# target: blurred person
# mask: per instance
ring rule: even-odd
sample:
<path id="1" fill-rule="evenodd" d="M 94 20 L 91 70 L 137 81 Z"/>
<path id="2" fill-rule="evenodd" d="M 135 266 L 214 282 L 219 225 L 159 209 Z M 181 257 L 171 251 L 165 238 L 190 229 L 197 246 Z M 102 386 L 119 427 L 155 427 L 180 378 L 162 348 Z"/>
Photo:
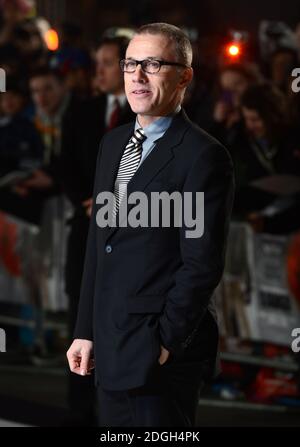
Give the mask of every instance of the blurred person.
<path id="1" fill-rule="evenodd" d="M 79 100 L 87 100 L 92 95 L 91 84 L 91 73 L 90 66 L 88 62 L 77 62 L 70 63 L 68 67 L 64 72 L 66 75 L 66 83 L 68 87 Z"/>
<path id="2" fill-rule="evenodd" d="M 26 1 L 18 0 L 1 0 L 0 3 L 1 14 L 0 35 L 0 62 L 1 66 L 5 71 L 7 75 L 20 77 L 24 75 L 26 71 L 26 63 L 24 67 L 22 61 L 22 54 L 15 40 L 16 36 L 16 30 L 19 29 L 26 20 L 27 15 L 30 10 L 29 5 L 26 5 Z"/>
<path id="3" fill-rule="evenodd" d="M 277 89 L 270 84 L 264 84 L 260 86 L 254 86 L 248 89 L 243 95 L 241 99 L 241 105 L 245 128 L 247 134 L 249 139 L 252 143 L 252 153 L 256 154 L 257 166 L 252 172 L 249 170 L 248 179 L 254 178 L 260 175 L 259 168 L 262 170 L 261 173 L 268 172 L 272 173 L 284 170 L 291 173 L 298 174 L 298 166 L 294 163 L 298 141 L 287 119 L 288 103 L 285 96 Z M 251 170 L 251 165 L 247 165 Z"/>
<path id="4" fill-rule="evenodd" d="M 33 190 L 37 190 L 44 191 L 47 195 L 61 191 L 61 174 L 60 170 L 61 154 L 61 148 L 63 129 L 69 115 L 73 116 L 73 112 L 77 107 L 77 103 L 70 93 L 66 86 L 64 78 L 60 72 L 54 69 L 44 67 L 31 74 L 29 79 L 29 83 L 32 99 L 35 109 L 34 123 L 44 143 L 43 168 L 33 171 L 31 178 L 20 183 L 15 189 L 19 194 L 24 196 L 28 194 Z"/>
<path id="5" fill-rule="evenodd" d="M 269 80 L 279 89 L 285 94 L 289 93 L 290 83 L 290 76 L 293 69 L 299 66 L 299 59 L 297 53 L 297 51 L 291 48 L 286 48 L 283 47 L 275 49 L 277 50 L 272 53 L 269 63 Z"/>
<path id="6" fill-rule="evenodd" d="M 97 84 L 100 92 L 104 92 L 113 91 L 116 96 L 120 95 L 124 95 L 124 83 L 122 75 L 119 65 L 120 53 L 124 54 L 125 51 L 128 44 L 128 39 L 121 36 L 119 37 L 105 37 L 99 44 L 95 52 L 95 71 Z"/>
<path id="7" fill-rule="evenodd" d="M 228 152 L 214 139 L 189 120 L 181 106 L 186 89 L 193 77 L 191 44 L 185 34 L 173 25 L 158 23 L 142 26 L 130 42 L 121 65 L 124 73 L 126 95 L 132 109 L 137 115 L 135 121 L 112 130 L 103 137 L 100 145 L 94 186 L 92 214 L 90 222 L 77 323 L 73 336 L 74 340 L 67 353 L 70 369 L 75 374 L 89 376 L 95 365 L 95 382 L 99 399 L 99 426 L 194 426 L 199 390 L 205 380 L 217 371 L 218 331 L 211 296 L 220 279 L 224 267 L 225 242 L 231 209 L 233 189 L 232 164 Z M 130 192 L 144 191 L 148 195 L 153 191 L 205 191 L 205 234 L 200 238 L 187 240 L 183 228 L 131 228 L 127 227 L 99 228 L 96 223 L 96 197 L 100 191 L 116 191 L 124 173 Z"/>
<path id="8" fill-rule="evenodd" d="M 29 172 L 42 163 L 43 151 L 43 145 L 40 137 L 32 122 L 27 118 L 25 113 L 28 97 L 19 80 L 8 78 L 5 92 L 1 93 L 0 98 L 0 110 L 1 114 L 0 123 L 0 174 L 2 175 L 12 171 L 23 170 Z"/>
<path id="9" fill-rule="evenodd" d="M 97 155 L 101 139 L 107 131 L 132 120 L 135 116 L 129 106 L 124 91 L 124 80 L 119 64 L 119 60 L 124 58 L 128 40 L 123 37 L 104 38 L 97 48 L 96 70 L 99 76 L 98 81 L 102 94 L 98 97 L 85 101 L 77 112 L 68 122 L 63 135 L 62 150 L 62 179 L 65 193 L 73 205 L 74 209 L 73 216 L 69 219 L 70 231 L 68 241 L 65 277 L 67 294 L 69 299 L 69 322 L 68 322 L 70 341 L 72 337 L 76 321 L 88 228 Z M 70 419 L 64 423 L 74 425 L 91 425 L 94 421 L 94 396 L 93 377 L 82 378 L 70 373 L 69 382 L 69 391 Z"/>
<path id="10" fill-rule="evenodd" d="M 61 144 L 63 129 L 67 120 L 69 115 L 72 115 L 77 106 L 76 100 L 72 97 L 65 84 L 63 76 L 57 71 L 47 67 L 43 67 L 31 74 L 29 78 L 29 86 L 32 100 L 34 104 L 35 108 L 33 119 L 36 129 L 43 143 L 43 153 L 41 166 L 32 170 L 29 177 L 16 183 L 13 187 L 14 196 L 19 196 L 19 200 L 14 197 L 13 203 L 17 202 L 19 206 L 14 208 L 14 214 L 20 211 L 25 219 L 38 225 L 41 219 L 44 201 L 49 198 L 62 192 L 61 170 L 60 166 L 61 160 Z"/>
<path id="11" fill-rule="evenodd" d="M 0 121 L 0 172 L 2 176 L 13 172 L 18 173 L 9 182 L 3 183 L 4 179 L 2 178 L 2 186 L 0 189 L 0 206 L 1 210 L 18 217 L 26 221 L 37 224 L 40 218 L 42 210 L 43 198 L 38 191 L 34 192 L 30 198 L 25 198 L 17 193 L 16 190 L 20 178 L 30 178 L 33 172 L 37 170 L 43 163 L 44 148 L 42 140 L 33 123 L 28 117 L 27 108 L 28 94 L 21 81 L 12 78 L 8 78 L 7 87 L 7 91 L 0 94 L 0 105 L 2 115 Z"/>
<path id="12" fill-rule="evenodd" d="M 12 42 L 19 51 L 21 56 L 21 64 L 26 70 L 27 77 L 32 72 L 47 65 L 49 60 L 49 52 L 44 39 L 39 28 L 36 23 L 35 19 L 27 19 L 15 27 L 12 37 Z"/>
<path id="13" fill-rule="evenodd" d="M 234 213 L 245 217 L 249 212 L 263 208 L 274 198 L 258 190 L 255 194 L 255 189 L 250 186 L 251 182 L 260 178 L 277 174 L 285 174 L 300 175 L 299 164 L 300 159 L 297 155 L 300 145 L 298 133 L 293 130 L 288 123 L 287 104 L 286 97 L 277 89 L 268 83 L 249 87 L 241 97 L 240 101 L 243 119 L 231 147 L 231 152 L 234 163 L 237 189 L 234 209 Z"/>
<path id="14" fill-rule="evenodd" d="M 241 96 L 248 87 L 261 81 L 261 77 L 255 66 L 244 64 L 234 63 L 224 66 L 220 71 L 216 96 L 217 98 L 214 106 L 212 123 L 211 124 L 209 130 L 213 135 L 222 141 L 228 143 L 231 137 L 230 133 L 234 132 L 235 125 L 238 124 L 241 119 L 240 106 L 240 100 Z"/>
<path id="15" fill-rule="evenodd" d="M 67 86 L 74 95 L 81 100 L 88 99 L 91 94 L 91 79 L 92 63 L 90 55 L 83 43 L 82 33 L 82 29 L 78 26 L 72 23 L 64 22 L 60 27 L 59 31 L 60 43 L 59 49 L 54 54 L 51 58 L 50 66 L 59 70 L 64 74 Z"/>
<path id="16" fill-rule="evenodd" d="M 0 31 L 0 46 L 11 42 L 12 38 L 12 34 L 16 26 L 24 20 L 25 20 L 32 9 L 33 3 L 31 0 L 1 0 L 0 5 L 1 13 L 3 22 Z"/>
<path id="17" fill-rule="evenodd" d="M 204 58 L 202 53 L 203 49 L 203 43 L 201 46 L 201 41 L 196 40 L 192 45 L 193 49 L 193 57 L 195 62 L 194 75 L 193 79 L 186 91 L 183 104 L 183 105 L 189 118 L 207 131 L 210 127 L 213 113 L 214 103 L 212 91 L 213 77 L 214 69 L 208 65 L 207 60 Z"/>
<path id="18" fill-rule="evenodd" d="M 45 191 L 52 187 L 53 183 L 49 176 L 43 172 L 42 167 L 44 164 L 45 148 L 43 140 L 40 133 L 33 122 L 28 117 L 27 107 L 24 108 L 25 103 L 29 96 L 25 98 L 24 86 L 20 89 L 21 84 L 13 85 L 8 77 L 7 93 L 1 93 L 1 99 L 2 117 L 1 121 L 2 149 L 1 151 L 6 161 L 2 163 L 3 174 L 17 170 L 26 171 L 21 175 L 17 175 L 0 189 L 0 206 L 2 210 L 31 223 L 38 225 L 41 217 L 45 198 Z M 36 188 L 30 189 L 29 185 L 32 180 L 37 178 L 43 183 L 45 188 Z M 25 182 L 29 182 L 28 186 Z"/>
<path id="19" fill-rule="evenodd" d="M 0 31 L 0 53 L 2 47 L 9 47 L 18 52 L 18 57 L 16 61 L 19 70 L 16 74 L 19 76 L 28 75 L 29 72 L 47 63 L 49 53 L 42 35 L 36 23 L 36 19 L 32 15 L 34 2 L 29 0 L 2 0 L 0 4 L 2 11 L 2 16 L 3 22 Z"/>

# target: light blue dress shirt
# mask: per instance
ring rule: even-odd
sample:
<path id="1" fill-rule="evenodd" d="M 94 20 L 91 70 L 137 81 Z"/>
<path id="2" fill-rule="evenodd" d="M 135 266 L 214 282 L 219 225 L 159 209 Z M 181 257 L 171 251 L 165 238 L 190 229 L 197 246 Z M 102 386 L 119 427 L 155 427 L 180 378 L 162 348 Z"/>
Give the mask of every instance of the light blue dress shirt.
<path id="1" fill-rule="evenodd" d="M 143 130 L 147 138 L 143 143 L 142 146 L 143 149 L 141 159 L 137 169 L 138 169 L 144 160 L 150 153 L 156 145 L 157 140 L 163 137 L 165 133 L 170 126 L 174 116 L 180 111 L 181 107 L 179 105 L 174 113 L 170 115 L 164 116 L 154 121 L 149 125 L 144 127 Z M 136 117 L 135 127 L 134 131 L 135 130 L 142 127 L 139 123 Z"/>

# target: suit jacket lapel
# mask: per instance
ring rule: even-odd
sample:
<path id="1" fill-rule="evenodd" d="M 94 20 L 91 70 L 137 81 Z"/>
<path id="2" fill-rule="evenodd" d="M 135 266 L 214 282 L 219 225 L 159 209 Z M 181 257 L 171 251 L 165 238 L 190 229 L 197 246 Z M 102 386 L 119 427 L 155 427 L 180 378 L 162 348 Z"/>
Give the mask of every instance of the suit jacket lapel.
<path id="1" fill-rule="evenodd" d="M 114 184 L 118 169 L 121 158 L 125 147 L 128 142 L 134 131 L 134 121 L 127 126 L 125 131 L 121 135 L 114 136 L 111 141 L 108 150 L 104 151 L 102 157 L 101 162 L 100 185 L 100 190 L 114 192 Z"/>
<path id="2" fill-rule="evenodd" d="M 174 117 L 170 126 L 162 138 L 157 142 L 155 147 L 145 159 L 129 182 L 127 188 L 127 198 L 133 191 L 144 191 L 146 187 L 152 180 L 169 162 L 174 157 L 173 148 L 179 144 L 187 127 L 188 119 L 183 109 Z M 134 131 L 134 124 L 113 144 L 116 149 L 108 151 L 109 157 L 101 161 L 105 171 L 101 189 L 103 191 L 109 191 L 113 192 L 114 188 L 114 184 L 123 151 L 127 143 Z M 104 230 L 104 240 L 107 240 L 113 233 L 119 229 L 118 227 L 106 227 Z M 134 205 L 132 204 L 128 206 L 128 213 Z"/>

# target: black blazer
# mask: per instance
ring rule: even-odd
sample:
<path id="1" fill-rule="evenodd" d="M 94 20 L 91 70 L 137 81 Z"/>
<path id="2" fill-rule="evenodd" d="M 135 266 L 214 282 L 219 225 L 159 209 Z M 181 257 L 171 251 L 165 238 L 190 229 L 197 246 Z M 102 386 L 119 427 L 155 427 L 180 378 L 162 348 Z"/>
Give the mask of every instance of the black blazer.
<path id="1" fill-rule="evenodd" d="M 106 134 L 102 139 L 98 156 L 93 196 L 94 200 L 88 238 L 78 315 L 74 338 L 94 340 L 95 378 L 106 389 L 121 390 L 142 386 L 153 371 L 158 365 L 161 344 L 171 351 L 170 365 L 179 364 L 186 368 L 206 365 L 206 377 L 215 374 L 218 349 L 218 325 L 212 295 L 223 274 L 226 241 L 232 207 L 234 186 L 232 161 L 226 149 L 218 142 L 189 120 L 182 109 L 174 118 L 169 128 L 136 172 L 128 185 L 128 195 L 135 190 L 148 194 L 152 191 L 171 191 L 189 192 L 204 191 L 204 234 L 201 238 L 186 239 L 185 227 L 157 228 L 144 227 L 132 228 L 97 227 L 96 216 L 99 206 L 94 202 L 98 192 L 113 191 L 114 183 L 122 153 L 134 129 L 134 122 L 119 127 Z"/>

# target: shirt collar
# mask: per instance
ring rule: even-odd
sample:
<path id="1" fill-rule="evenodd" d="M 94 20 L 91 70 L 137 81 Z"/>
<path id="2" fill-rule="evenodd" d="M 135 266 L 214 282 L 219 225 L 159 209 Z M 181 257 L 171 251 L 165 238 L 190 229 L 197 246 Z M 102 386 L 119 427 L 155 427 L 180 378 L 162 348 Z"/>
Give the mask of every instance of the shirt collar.
<path id="1" fill-rule="evenodd" d="M 151 139 L 152 142 L 158 141 L 157 140 L 162 137 L 171 124 L 173 117 L 181 110 L 181 106 L 179 105 L 174 112 L 168 115 L 159 118 L 143 128 L 143 130 L 147 138 L 148 143 Z M 135 130 L 141 127 L 139 123 L 137 117 L 136 119 L 135 126 Z"/>

